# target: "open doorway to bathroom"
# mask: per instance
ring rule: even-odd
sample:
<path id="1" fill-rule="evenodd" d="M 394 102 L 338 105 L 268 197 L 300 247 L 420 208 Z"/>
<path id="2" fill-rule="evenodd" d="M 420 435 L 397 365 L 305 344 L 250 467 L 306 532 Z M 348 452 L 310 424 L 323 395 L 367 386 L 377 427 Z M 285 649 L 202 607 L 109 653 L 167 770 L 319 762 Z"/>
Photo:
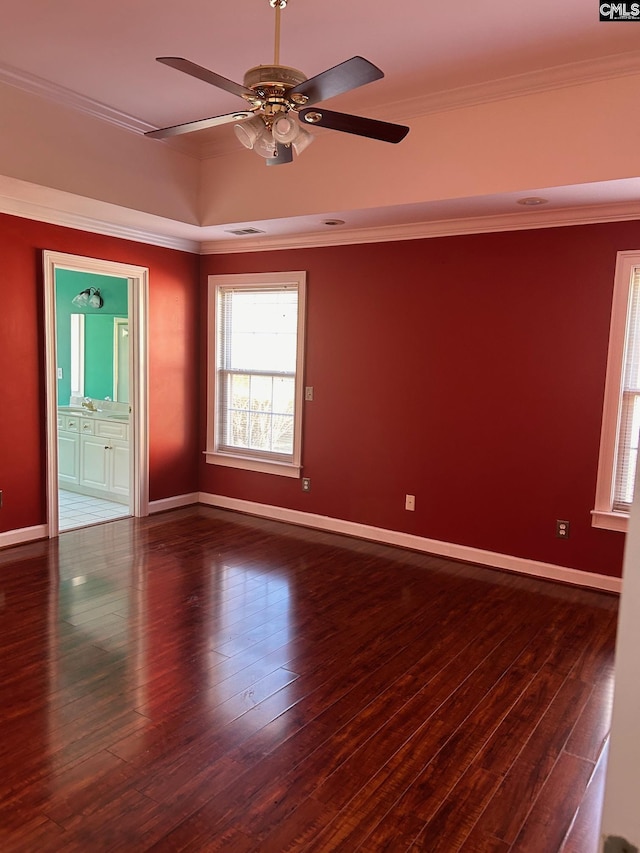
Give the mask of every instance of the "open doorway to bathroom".
<path id="1" fill-rule="evenodd" d="M 47 371 L 48 522 L 49 535 L 132 515 L 146 515 L 148 510 L 148 473 L 146 431 L 146 333 L 147 271 L 142 268 L 58 253 L 44 252 Z"/>
<path id="2" fill-rule="evenodd" d="M 60 268 L 55 271 L 56 352 L 58 454 L 58 532 L 132 515 L 129 425 L 128 279 Z"/>

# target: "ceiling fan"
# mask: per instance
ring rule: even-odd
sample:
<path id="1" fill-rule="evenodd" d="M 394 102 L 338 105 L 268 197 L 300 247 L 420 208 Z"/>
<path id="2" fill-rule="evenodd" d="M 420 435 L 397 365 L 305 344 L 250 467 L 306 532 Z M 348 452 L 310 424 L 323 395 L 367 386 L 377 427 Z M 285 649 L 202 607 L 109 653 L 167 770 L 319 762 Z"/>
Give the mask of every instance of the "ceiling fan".
<path id="1" fill-rule="evenodd" d="M 324 109 L 312 105 L 384 77 L 383 72 L 363 57 L 355 56 L 309 79 L 299 70 L 279 64 L 280 12 L 287 4 L 287 0 L 268 0 L 276 11 L 274 65 L 258 65 L 245 72 L 243 86 L 186 59 L 178 57 L 158 57 L 157 61 L 240 97 L 248 103 L 246 109 L 147 132 L 146 136 L 161 139 L 235 122 L 234 131 L 242 144 L 265 158 L 267 165 L 279 165 L 292 162 L 294 150 L 297 156 L 313 141 L 313 136 L 303 125 L 314 125 L 392 143 L 399 143 L 409 133 L 409 127 Z"/>

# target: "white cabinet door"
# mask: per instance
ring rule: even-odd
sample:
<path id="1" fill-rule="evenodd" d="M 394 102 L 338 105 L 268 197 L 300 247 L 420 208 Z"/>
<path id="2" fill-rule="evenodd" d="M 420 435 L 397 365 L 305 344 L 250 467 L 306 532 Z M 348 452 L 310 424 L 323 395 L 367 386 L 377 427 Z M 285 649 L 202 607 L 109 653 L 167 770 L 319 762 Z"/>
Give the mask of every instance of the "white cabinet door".
<path id="1" fill-rule="evenodd" d="M 130 477 L 129 458 L 129 443 L 117 441 L 112 439 L 109 443 L 110 447 L 109 453 L 110 485 L 110 491 L 114 494 L 125 496 L 129 496 L 129 481 Z"/>
<path id="2" fill-rule="evenodd" d="M 59 415 L 58 454 L 59 480 L 61 485 L 67 484 L 71 490 L 97 497 L 102 496 L 127 505 L 130 492 L 130 455 L 128 439 L 128 424 L 118 419 L 103 419 L 64 415 Z"/>
<path id="3" fill-rule="evenodd" d="M 105 492 L 109 490 L 109 475 L 110 453 L 108 441 L 95 436 L 81 435 L 82 446 L 80 472 L 80 479 L 82 484 Z"/>
<path id="4" fill-rule="evenodd" d="M 60 483 L 71 483 L 75 484 L 79 483 L 79 463 L 80 455 L 79 438 L 78 434 L 60 432 L 58 435 L 58 474 Z"/>

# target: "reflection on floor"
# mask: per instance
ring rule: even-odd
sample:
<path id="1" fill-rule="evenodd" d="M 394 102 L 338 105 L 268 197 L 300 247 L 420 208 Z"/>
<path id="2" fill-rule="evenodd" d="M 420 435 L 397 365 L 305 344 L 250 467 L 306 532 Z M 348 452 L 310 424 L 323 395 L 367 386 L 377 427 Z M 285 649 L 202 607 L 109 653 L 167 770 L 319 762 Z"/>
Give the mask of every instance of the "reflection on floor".
<path id="1" fill-rule="evenodd" d="M 60 488 L 58 493 L 59 501 L 59 531 L 64 531 L 125 517 L 131 514 L 127 505 L 99 498 L 74 493 Z"/>
<path id="2" fill-rule="evenodd" d="M 167 851 L 402 853 L 596 853 L 612 699 L 617 600 L 613 595 L 559 584 L 203 506 L 83 528 L 58 537 L 0 549 L 0 683 L 2 687 L 0 759 L 0 849 L 8 853 L 89 853 Z"/>

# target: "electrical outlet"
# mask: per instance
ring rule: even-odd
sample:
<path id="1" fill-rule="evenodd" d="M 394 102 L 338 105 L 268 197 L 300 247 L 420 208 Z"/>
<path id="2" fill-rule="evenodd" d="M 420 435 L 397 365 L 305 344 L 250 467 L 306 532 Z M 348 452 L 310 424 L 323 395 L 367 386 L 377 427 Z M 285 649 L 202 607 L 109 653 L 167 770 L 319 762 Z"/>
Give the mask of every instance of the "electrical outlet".
<path id="1" fill-rule="evenodd" d="M 405 509 L 409 511 L 415 511 L 415 496 L 407 494 L 405 497 Z"/>
<path id="2" fill-rule="evenodd" d="M 570 522 L 566 520 L 556 520 L 556 537 L 563 539 L 568 539 L 570 532 Z"/>
<path id="3" fill-rule="evenodd" d="M 312 386 L 309 386 L 305 387 L 305 401 L 313 401 L 313 388 Z"/>
<path id="4" fill-rule="evenodd" d="M 305 492 L 310 492 L 311 487 L 311 483 L 310 478 L 302 478 L 302 491 Z"/>

